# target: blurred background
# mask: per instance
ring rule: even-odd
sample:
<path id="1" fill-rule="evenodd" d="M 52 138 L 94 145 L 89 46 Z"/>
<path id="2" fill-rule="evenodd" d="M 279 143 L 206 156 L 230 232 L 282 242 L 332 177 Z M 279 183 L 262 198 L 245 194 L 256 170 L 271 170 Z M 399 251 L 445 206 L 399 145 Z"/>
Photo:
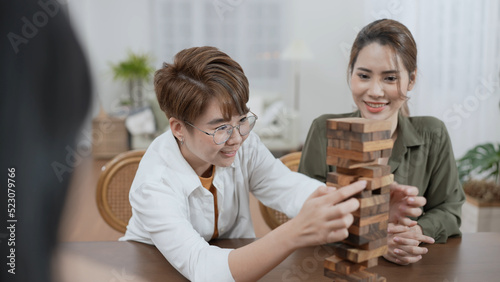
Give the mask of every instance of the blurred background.
<path id="1" fill-rule="evenodd" d="M 460 156 L 477 143 L 500 141 L 500 73 L 500 6 L 498 1 L 446 0 L 436 1 L 364 0 L 342 1 L 314 0 L 307 1 L 257 0 L 146 0 L 142 1 L 120 0 L 82 0 L 66 2 L 69 13 L 90 63 L 96 99 L 92 109 L 92 118 L 98 114 L 100 105 L 108 115 L 131 114 L 122 106 L 129 86 L 116 78 L 111 66 L 126 60 L 131 53 L 147 56 L 153 69 L 158 69 L 163 62 L 170 62 L 178 51 L 192 46 L 213 45 L 227 53 L 242 65 L 250 81 L 251 93 L 251 108 L 260 116 L 261 134 L 272 151 L 289 151 L 299 148 L 313 119 L 321 114 L 350 112 L 354 109 L 346 74 L 349 50 L 358 31 L 369 22 L 382 18 L 396 19 L 408 26 L 416 39 L 419 53 L 417 83 L 409 102 L 412 115 L 433 115 L 446 123 L 451 136 L 456 156 Z M 141 85 L 143 96 L 152 106 L 155 117 L 155 130 L 164 131 L 167 122 L 154 107 L 155 99 L 151 79 Z M 131 147 L 143 147 L 148 145 L 146 140 L 132 140 Z"/>

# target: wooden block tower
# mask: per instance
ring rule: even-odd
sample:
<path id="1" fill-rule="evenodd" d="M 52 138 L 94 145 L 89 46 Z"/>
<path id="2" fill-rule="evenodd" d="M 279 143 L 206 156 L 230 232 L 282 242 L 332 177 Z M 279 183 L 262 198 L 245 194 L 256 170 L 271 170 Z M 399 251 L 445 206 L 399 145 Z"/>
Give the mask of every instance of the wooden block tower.
<path id="1" fill-rule="evenodd" d="M 325 259 L 324 264 L 324 275 L 337 281 L 385 281 L 385 278 L 365 270 L 378 264 L 378 257 L 384 255 L 387 251 L 387 228 L 389 216 L 390 186 L 394 179 L 389 166 L 380 164 L 378 159 L 390 157 L 393 145 L 391 137 L 391 122 L 359 118 L 327 119 L 327 136 L 328 140 L 327 155 L 327 164 L 336 166 L 336 172 L 330 172 L 327 176 L 327 185 L 339 188 L 360 180 L 367 180 L 367 186 L 363 191 L 354 196 L 360 203 L 360 208 L 353 213 L 354 221 L 349 230 L 349 236 L 341 243 L 334 244 L 334 255 Z"/>

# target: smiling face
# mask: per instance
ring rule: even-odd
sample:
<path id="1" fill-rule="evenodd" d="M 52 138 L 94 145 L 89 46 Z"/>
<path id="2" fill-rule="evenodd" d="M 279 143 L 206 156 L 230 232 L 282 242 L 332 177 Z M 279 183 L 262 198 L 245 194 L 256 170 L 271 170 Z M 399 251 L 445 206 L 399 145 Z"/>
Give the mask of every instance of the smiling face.
<path id="1" fill-rule="evenodd" d="M 413 87 L 415 79 L 415 73 L 409 74 L 399 58 L 390 47 L 381 45 L 378 43 L 371 43 L 363 48 L 359 53 L 351 74 L 351 89 L 354 100 L 363 117 L 368 119 L 381 120 L 389 120 L 393 122 L 393 133 L 396 127 L 398 112 L 406 100 L 406 95 Z M 397 58 L 397 66 L 394 59 Z"/>
<path id="2" fill-rule="evenodd" d="M 220 106 L 216 99 L 212 98 L 203 114 L 197 120 L 192 123 L 197 129 L 185 123 L 182 126 L 182 133 L 184 144 L 180 146 L 181 152 L 184 157 L 198 175 L 202 175 L 210 169 L 212 165 L 223 167 L 230 166 L 234 161 L 237 151 L 249 135 L 241 136 L 238 130 L 234 129 L 229 139 L 224 143 L 217 145 L 213 140 L 213 136 L 205 134 L 201 130 L 212 134 L 216 129 L 223 125 L 228 124 L 235 126 L 247 115 L 233 115 L 230 121 L 224 119 Z"/>

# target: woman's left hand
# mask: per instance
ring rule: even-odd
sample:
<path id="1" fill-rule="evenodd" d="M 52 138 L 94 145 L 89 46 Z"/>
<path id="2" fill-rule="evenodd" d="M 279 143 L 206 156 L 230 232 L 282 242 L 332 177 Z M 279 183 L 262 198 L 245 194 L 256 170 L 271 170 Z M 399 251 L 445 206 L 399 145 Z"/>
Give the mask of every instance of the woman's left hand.
<path id="1" fill-rule="evenodd" d="M 422 208 L 426 203 L 426 199 L 421 196 L 417 196 L 419 191 L 417 187 L 398 184 L 396 181 L 392 183 L 390 189 L 390 202 L 389 219 L 389 223 L 398 224 L 404 225 L 410 227 L 414 226 L 418 223 L 407 217 L 419 217 L 422 213 Z"/>

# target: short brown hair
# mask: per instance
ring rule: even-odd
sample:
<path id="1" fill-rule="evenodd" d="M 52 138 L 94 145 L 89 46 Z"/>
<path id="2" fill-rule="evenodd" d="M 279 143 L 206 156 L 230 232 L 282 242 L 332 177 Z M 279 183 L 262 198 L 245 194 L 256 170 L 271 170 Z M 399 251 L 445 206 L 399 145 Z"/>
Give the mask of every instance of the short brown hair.
<path id="1" fill-rule="evenodd" d="M 406 26 L 397 21 L 389 19 L 382 19 L 373 22 L 364 27 L 358 34 L 352 46 L 348 68 L 348 76 L 352 75 L 353 69 L 361 50 L 368 45 L 375 42 L 383 46 L 388 46 L 393 50 L 395 54 L 401 58 L 403 64 L 408 72 L 410 73 L 415 71 L 417 67 L 417 48 L 416 43 L 411 33 Z M 407 103 L 405 102 L 401 110 L 403 115 L 407 116 L 409 115 L 409 111 Z M 398 88 L 401 94 L 400 84 L 398 84 Z M 397 62 L 396 57 L 394 62 Z M 408 98 L 405 96 L 401 98 Z"/>
<path id="2" fill-rule="evenodd" d="M 174 117 L 183 121 L 193 122 L 203 113 L 211 99 L 215 98 L 220 102 L 223 119 L 230 120 L 233 115 L 246 115 L 249 111 L 247 104 L 249 97 L 249 86 L 248 81 L 240 65 L 226 54 L 213 47 L 204 46 L 185 49 L 177 53 L 172 64 L 164 63 L 162 68 L 156 71 L 154 79 L 155 92 L 161 109 L 165 112 L 167 118 Z"/>

